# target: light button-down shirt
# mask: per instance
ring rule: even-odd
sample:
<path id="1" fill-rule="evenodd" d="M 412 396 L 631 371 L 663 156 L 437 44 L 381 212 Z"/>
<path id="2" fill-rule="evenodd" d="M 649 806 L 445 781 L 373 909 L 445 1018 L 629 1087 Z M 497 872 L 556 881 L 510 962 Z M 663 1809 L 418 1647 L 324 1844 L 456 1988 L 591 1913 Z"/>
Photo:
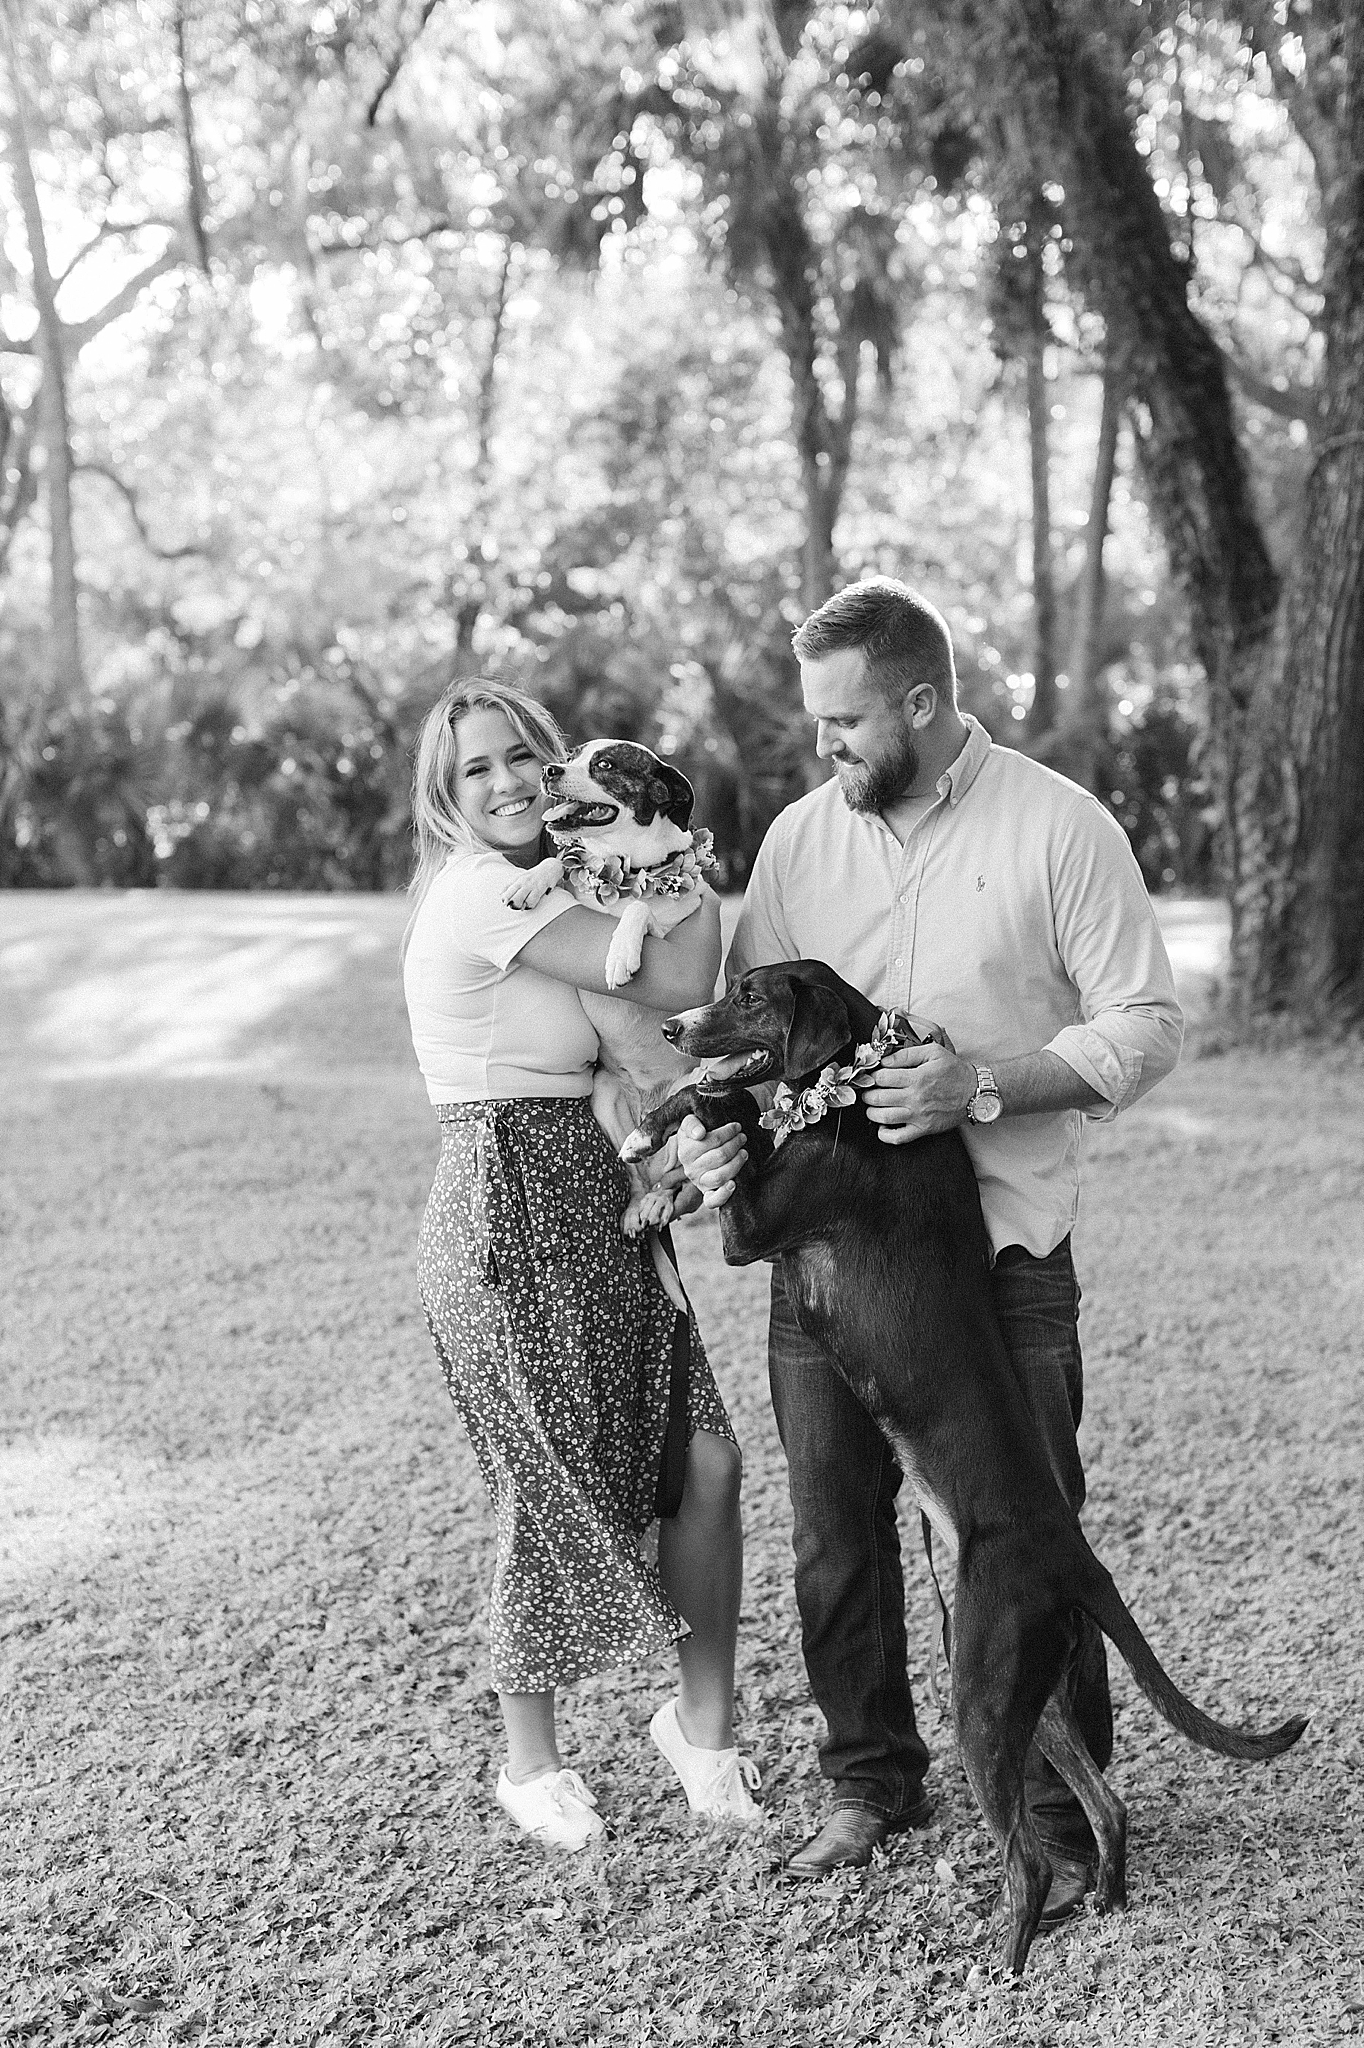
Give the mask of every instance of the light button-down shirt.
<path id="1" fill-rule="evenodd" d="M 1126 835 L 1108 812 L 1082 788 L 1012 749 L 994 746 L 978 722 L 967 717 L 967 740 L 902 844 L 879 814 L 852 812 L 832 779 L 787 808 L 773 823 L 758 853 L 727 959 L 728 980 L 754 966 L 795 958 L 820 959 L 883 1008 L 899 1007 L 943 1026 L 959 1053 L 983 1066 L 1043 1049 L 1060 1056 L 1104 1101 L 1084 1114 L 1103 1120 L 1126 1108 L 1174 1067 L 1184 1027 L 1159 926 Z M 1039 1256 L 1051 1252 L 1072 1227 L 1078 1208 L 1081 1113 L 1069 1111 L 1003 1116 L 991 1126 L 964 1125 L 993 1248 L 1018 1243 Z"/>

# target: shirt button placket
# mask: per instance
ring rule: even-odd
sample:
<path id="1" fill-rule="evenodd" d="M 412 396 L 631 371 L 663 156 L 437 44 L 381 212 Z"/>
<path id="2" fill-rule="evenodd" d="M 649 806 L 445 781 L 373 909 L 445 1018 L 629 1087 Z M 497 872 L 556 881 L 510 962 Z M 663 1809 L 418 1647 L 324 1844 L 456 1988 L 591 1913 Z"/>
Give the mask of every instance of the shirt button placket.
<path id="1" fill-rule="evenodd" d="M 891 933 L 892 953 L 888 977 L 893 992 L 892 1001 L 894 1005 L 908 1007 L 908 990 L 906 980 L 906 959 L 912 956 L 912 934 L 909 928 L 913 859 L 910 850 L 913 839 L 902 851 L 897 887 L 897 898 Z"/>

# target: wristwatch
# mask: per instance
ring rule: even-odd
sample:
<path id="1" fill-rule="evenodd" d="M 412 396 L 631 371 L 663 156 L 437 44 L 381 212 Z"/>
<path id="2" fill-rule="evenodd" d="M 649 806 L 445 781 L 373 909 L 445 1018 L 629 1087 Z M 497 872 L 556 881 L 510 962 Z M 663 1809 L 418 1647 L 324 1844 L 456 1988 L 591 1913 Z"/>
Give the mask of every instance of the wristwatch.
<path id="1" fill-rule="evenodd" d="M 977 1089 L 967 1109 L 967 1119 L 975 1124 L 989 1124 L 998 1119 L 1002 1113 L 1003 1106 L 992 1071 L 988 1067 L 980 1066 L 976 1068 Z"/>

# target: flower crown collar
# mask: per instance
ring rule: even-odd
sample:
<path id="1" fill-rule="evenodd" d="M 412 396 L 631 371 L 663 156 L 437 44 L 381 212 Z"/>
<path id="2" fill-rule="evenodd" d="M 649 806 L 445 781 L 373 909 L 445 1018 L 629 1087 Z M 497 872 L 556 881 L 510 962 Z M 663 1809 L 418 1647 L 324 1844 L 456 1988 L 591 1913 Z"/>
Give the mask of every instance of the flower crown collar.
<path id="1" fill-rule="evenodd" d="M 677 897 L 696 889 L 705 873 L 719 866 L 713 850 L 713 836 L 709 828 L 698 828 L 688 836 L 688 843 L 652 867 L 634 868 L 621 855 L 591 849 L 579 838 L 558 839 L 550 827 L 567 878 L 576 878 L 581 894 L 589 894 L 605 906 L 627 898 L 639 899 L 651 896 Z"/>
<path id="2" fill-rule="evenodd" d="M 857 1100 L 855 1081 L 880 1066 L 888 1054 L 917 1039 L 904 1012 L 894 1009 L 881 1013 L 868 1043 L 857 1046 L 851 1064 L 828 1063 L 821 1071 L 816 1081 L 797 1093 L 785 1080 L 778 1084 L 771 1107 L 760 1118 L 761 1127 L 772 1132 L 774 1149 L 778 1149 L 792 1133 L 821 1120 L 830 1110 L 851 1107 Z"/>

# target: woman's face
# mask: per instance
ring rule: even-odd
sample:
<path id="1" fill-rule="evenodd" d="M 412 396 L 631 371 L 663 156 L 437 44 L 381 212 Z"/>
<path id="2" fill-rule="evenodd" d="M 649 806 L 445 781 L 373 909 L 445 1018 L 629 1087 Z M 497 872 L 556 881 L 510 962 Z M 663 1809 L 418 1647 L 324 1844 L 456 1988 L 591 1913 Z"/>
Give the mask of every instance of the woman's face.
<path id="1" fill-rule="evenodd" d="M 457 757 L 454 794 L 461 816 L 480 840 L 500 852 L 513 853 L 537 842 L 549 800 L 540 787 L 541 762 L 500 709 L 476 706 L 459 719 L 455 731 Z"/>

